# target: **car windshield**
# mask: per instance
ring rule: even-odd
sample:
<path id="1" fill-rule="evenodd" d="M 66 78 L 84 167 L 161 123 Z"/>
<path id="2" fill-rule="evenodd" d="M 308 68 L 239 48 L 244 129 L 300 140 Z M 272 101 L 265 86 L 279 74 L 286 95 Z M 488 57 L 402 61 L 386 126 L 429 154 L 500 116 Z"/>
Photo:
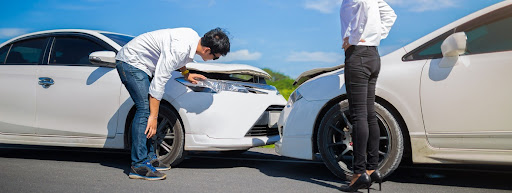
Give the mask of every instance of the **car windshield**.
<path id="1" fill-rule="evenodd" d="M 135 37 L 130 36 L 117 34 L 106 33 L 102 33 L 100 34 L 104 35 L 112 40 L 121 46 L 123 46 L 134 38 Z"/>

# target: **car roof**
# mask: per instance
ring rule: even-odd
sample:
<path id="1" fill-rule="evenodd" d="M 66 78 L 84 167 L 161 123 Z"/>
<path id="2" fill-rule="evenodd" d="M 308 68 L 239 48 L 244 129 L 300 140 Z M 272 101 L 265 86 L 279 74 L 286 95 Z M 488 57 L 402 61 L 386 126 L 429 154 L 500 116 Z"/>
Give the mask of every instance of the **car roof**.
<path id="1" fill-rule="evenodd" d="M 108 38 L 101 34 L 103 33 L 121 35 L 133 37 L 134 36 L 114 32 L 104 31 L 99 30 L 81 29 L 55 29 L 53 30 L 47 30 L 34 32 L 18 36 L 6 41 L 1 44 L 0 43 L 0 47 L 1 47 L 11 42 L 16 40 L 21 39 L 32 36 L 33 36 L 56 33 L 83 33 L 95 36 L 112 45 L 118 50 L 122 47 L 120 46 L 109 38 Z"/>

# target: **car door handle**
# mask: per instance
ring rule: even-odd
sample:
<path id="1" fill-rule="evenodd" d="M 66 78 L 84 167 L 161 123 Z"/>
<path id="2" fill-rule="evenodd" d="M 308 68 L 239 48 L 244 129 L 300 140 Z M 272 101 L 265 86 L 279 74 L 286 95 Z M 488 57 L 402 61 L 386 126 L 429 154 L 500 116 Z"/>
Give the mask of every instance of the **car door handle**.
<path id="1" fill-rule="evenodd" d="M 39 85 L 42 85 L 43 88 L 48 88 L 52 85 L 54 84 L 54 80 L 52 78 L 46 77 L 40 77 L 39 80 Z"/>

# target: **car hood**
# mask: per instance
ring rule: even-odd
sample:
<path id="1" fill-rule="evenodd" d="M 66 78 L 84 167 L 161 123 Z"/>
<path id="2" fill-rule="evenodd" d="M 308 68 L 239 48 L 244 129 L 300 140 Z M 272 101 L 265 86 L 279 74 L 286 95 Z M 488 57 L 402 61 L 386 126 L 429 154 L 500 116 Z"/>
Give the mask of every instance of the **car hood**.
<path id="1" fill-rule="evenodd" d="M 259 68 L 248 65 L 242 64 L 233 64 L 211 63 L 200 63 L 192 62 L 194 63 L 189 63 L 186 65 L 187 69 L 205 72 L 210 73 L 236 74 L 244 74 L 258 76 L 263 77 L 269 79 L 271 79 L 271 75 Z"/>
<path id="2" fill-rule="evenodd" d="M 340 69 L 344 67 L 344 64 L 343 64 L 336 66 L 332 67 L 318 68 L 306 71 L 300 74 L 296 79 L 293 84 L 295 86 L 301 85 L 303 83 L 310 79 L 325 73 L 334 71 Z"/>

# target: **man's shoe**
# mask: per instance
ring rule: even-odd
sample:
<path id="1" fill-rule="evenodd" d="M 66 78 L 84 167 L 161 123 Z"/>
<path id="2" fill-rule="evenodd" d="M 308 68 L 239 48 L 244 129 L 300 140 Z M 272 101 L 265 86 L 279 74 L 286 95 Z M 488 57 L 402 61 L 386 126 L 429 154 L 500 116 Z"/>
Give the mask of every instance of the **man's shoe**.
<path id="1" fill-rule="evenodd" d="M 154 180 L 162 180 L 166 178 L 166 174 L 164 174 L 158 171 L 148 162 L 145 163 L 145 164 L 131 167 L 131 171 L 129 175 L 129 178 L 131 179 L 135 179 Z"/>
<path id="2" fill-rule="evenodd" d="M 166 171 L 171 169 L 171 166 L 163 163 L 155 156 L 150 162 L 151 164 L 156 170 L 161 171 Z"/>

